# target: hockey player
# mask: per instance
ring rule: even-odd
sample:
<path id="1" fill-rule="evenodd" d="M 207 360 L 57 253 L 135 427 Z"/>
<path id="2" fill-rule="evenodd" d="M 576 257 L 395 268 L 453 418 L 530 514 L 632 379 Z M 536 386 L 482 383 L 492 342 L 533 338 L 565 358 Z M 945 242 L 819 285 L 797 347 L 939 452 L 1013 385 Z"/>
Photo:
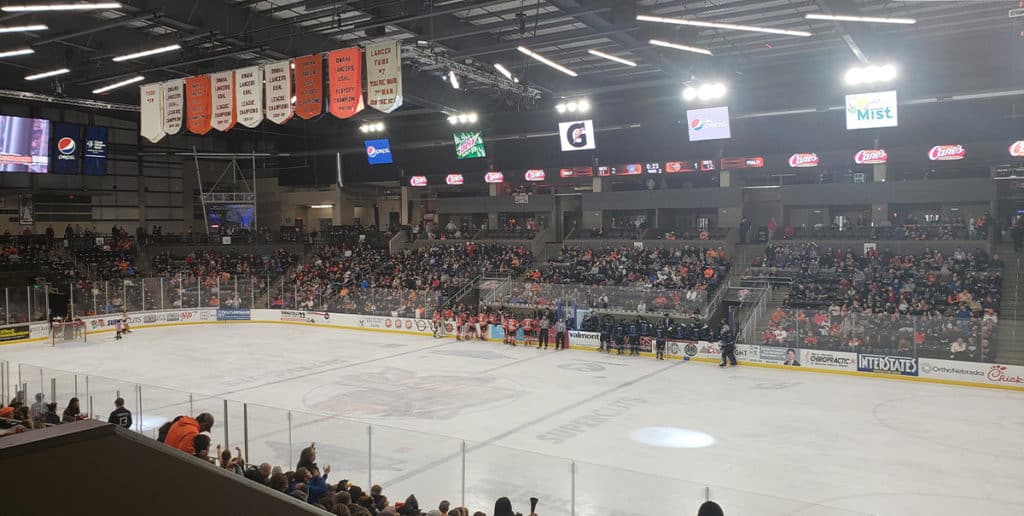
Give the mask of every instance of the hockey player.
<path id="1" fill-rule="evenodd" d="M 534 321 L 529 316 L 523 320 L 522 326 L 524 345 L 530 347 L 535 336 L 534 329 Z"/>
<path id="2" fill-rule="evenodd" d="M 547 313 L 541 317 L 538 323 L 538 350 L 543 346 L 543 349 L 547 349 L 549 341 L 549 319 Z"/>
<path id="3" fill-rule="evenodd" d="M 117 340 L 121 340 L 122 338 L 123 326 L 122 319 L 121 321 L 120 319 L 116 321 L 115 326 L 115 339 Z"/>
<path id="4" fill-rule="evenodd" d="M 611 352 L 611 344 L 613 325 L 611 321 L 603 321 L 600 325 L 600 344 L 599 351 L 606 352 Z"/>
<path id="5" fill-rule="evenodd" d="M 654 335 L 656 346 L 656 359 L 660 360 L 664 360 L 664 354 L 666 342 L 665 338 L 669 328 L 663 319 L 654 329 Z"/>
<path id="6" fill-rule="evenodd" d="M 722 360 L 719 367 L 725 367 L 728 363 L 732 366 L 737 366 L 737 360 L 735 354 L 735 337 L 728 324 L 723 323 L 720 335 L 722 354 Z"/>
<path id="7" fill-rule="evenodd" d="M 554 328 L 555 332 L 555 350 L 564 350 L 566 346 L 566 324 L 563 320 L 559 319 L 556 323 Z"/>
<path id="8" fill-rule="evenodd" d="M 626 336 L 626 328 L 624 323 L 620 321 L 617 321 L 613 329 L 613 336 L 618 355 L 622 355 L 624 348 Z"/>
<path id="9" fill-rule="evenodd" d="M 630 350 L 630 356 L 639 356 L 640 336 L 639 332 L 640 320 L 639 316 L 634 320 L 630 322 L 628 329 L 629 344 Z"/>
<path id="10" fill-rule="evenodd" d="M 434 327 L 434 333 L 433 335 L 435 339 L 444 338 L 444 332 L 443 323 L 441 319 L 442 315 L 440 310 L 435 310 L 432 316 L 432 320 Z"/>

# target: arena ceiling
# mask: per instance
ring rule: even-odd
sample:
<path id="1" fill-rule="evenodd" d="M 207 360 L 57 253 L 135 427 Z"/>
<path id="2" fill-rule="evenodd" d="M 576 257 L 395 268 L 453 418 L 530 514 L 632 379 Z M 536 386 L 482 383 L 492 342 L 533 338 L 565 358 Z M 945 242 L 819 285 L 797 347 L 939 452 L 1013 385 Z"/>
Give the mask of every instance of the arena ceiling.
<path id="1" fill-rule="evenodd" d="M 808 96 L 799 83 L 835 84 L 838 69 L 860 62 L 898 61 L 908 74 L 933 65 L 944 70 L 928 70 L 929 83 L 948 76 L 947 90 L 962 92 L 1005 88 L 1021 77 L 1023 64 L 1004 62 L 1002 48 L 1019 44 L 1024 27 L 1006 15 L 1018 2 L 1001 1 L 777 0 L 377 0 L 127 0 L 120 8 L 79 13 L 1 14 L 0 25 L 47 24 L 47 31 L 1 34 L 3 48 L 32 47 L 34 54 L 0 59 L 0 88 L 131 104 L 139 102 L 137 88 L 128 87 L 94 96 L 94 88 L 140 74 L 149 82 L 222 70 L 385 39 L 400 39 L 406 49 L 404 72 L 407 106 L 393 115 L 435 115 L 439 111 L 474 109 L 482 112 L 548 109 L 558 97 L 585 94 L 612 102 L 641 97 L 677 96 L 683 81 L 718 79 L 776 106 L 797 104 Z M 637 14 L 749 25 L 809 32 L 809 37 L 638 22 Z M 807 13 L 915 18 L 915 25 L 882 25 L 805 19 Z M 182 50 L 121 62 L 112 62 L 113 55 L 178 43 Z M 516 50 L 523 45 L 577 72 L 573 78 L 541 64 Z M 714 57 L 651 46 L 650 38 L 709 49 Z M 455 64 L 480 72 L 465 74 L 457 91 L 442 79 Z M 521 82 L 514 88 L 500 87 L 494 63 L 505 65 Z M 54 79 L 25 82 L 24 76 L 65 66 L 72 72 Z M 629 66 L 589 54 L 593 49 L 636 62 Z M 2 4 L 42 3 L 38 0 L 14 0 Z M 1004 56 L 1020 60 L 1008 47 Z"/>

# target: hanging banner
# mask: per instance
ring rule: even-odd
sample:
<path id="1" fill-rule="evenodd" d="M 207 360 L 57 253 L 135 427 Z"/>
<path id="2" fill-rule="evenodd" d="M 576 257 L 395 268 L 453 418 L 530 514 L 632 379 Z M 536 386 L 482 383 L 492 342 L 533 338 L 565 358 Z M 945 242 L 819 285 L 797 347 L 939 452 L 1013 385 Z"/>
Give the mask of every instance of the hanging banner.
<path id="1" fill-rule="evenodd" d="M 93 176 L 99 176 L 106 175 L 107 171 L 107 150 L 109 138 L 109 129 L 105 127 L 89 126 L 85 128 L 83 168 L 84 175 Z"/>
<path id="2" fill-rule="evenodd" d="M 80 154 L 80 147 L 82 127 L 74 124 L 53 123 L 52 128 L 53 138 L 55 151 L 51 151 L 52 158 L 50 172 L 57 174 L 79 174 L 81 165 Z"/>
<path id="3" fill-rule="evenodd" d="M 292 93 L 290 60 L 284 60 L 268 64 L 264 67 L 265 83 L 266 118 L 277 124 L 285 124 L 293 115 L 291 99 Z"/>
<path id="4" fill-rule="evenodd" d="M 187 127 L 190 132 L 201 135 L 208 133 L 212 127 L 211 122 L 212 101 L 211 92 L 211 81 L 208 75 L 190 77 L 185 80 L 187 101 Z"/>
<path id="5" fill-rule="evenodd" d="M 163 129 L 166 134 L 177 134 L 181 129 L 184 111 L 184 79 L 175 79 L 163 82 Z"/>
<path id="6" fill-rule="evenodd" d="M 345 119 L 350 118 L 364 109 L 364 104 L 362 94 L 362 67 L 361 52 L 358 47 L 336 50 L 328 52 L 329 95 L 328 100 L 328 108 L 331 114 L 338 118 Z"/>
<path id="7" fill-rule="evenodd" d="M 163 85 L 159 83 L 154 83 L 140 86 L 140 135 L 153 143 L 155 143 L 162 139 L 166 134 L 163 128 Z"/>
<path id="8" fill-rule="evenodd" d="M 211 124 L 214 129 L 223 132 L 230 130 L 235 125 L 236 121 L 234 98 L 234 92 L 235 88 L 233 71 L 227 71 L 211 74 L 210 77 L 213 93 L 212 112 L 212 120 Z"/>
<path id="9" fill-rule="evenodd" d="M 263 120 L 263 91 L 262 84 L 263 76 L 261 67 L 255 66 L 234 70 L 235 82 L 235 107 L 237 122 L 246 127 L 253 128 L 257 127 Z"/>
<path id="10" fill-rule="evenodd" d="M 24 225 L 32 225 L 34 222 L 34 216 L 33 199 L 31 194 L 23 194 L 19 196 L 19 224 Z"/>
<path id="11" fill-rule="evenodd" d="M 296 101 L 295 112 L 300 118 L 309 119 L 318 116 L 322 113 L 323 97 L 322 57 L 319 53 L 306 56 L 295 58 L 295 73 L 296 89 L 295 93 Z"/>
<path id="12" fill-rule="evenodd" d="M 370 107 L 386 113 L 392 112 L 401 106 L 403 102 L 402 91 L 402 79 L 400 49 L 398 41 L 383 42 L 366 46 L 367 78 L 367 102 Z"/>

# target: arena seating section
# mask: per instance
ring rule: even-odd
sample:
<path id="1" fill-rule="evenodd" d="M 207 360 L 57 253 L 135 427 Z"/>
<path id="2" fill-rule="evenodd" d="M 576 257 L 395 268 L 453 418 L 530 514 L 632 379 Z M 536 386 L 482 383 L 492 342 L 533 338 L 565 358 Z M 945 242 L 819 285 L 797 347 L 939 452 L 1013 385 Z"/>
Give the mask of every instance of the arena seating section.
<path id="1" fill-rule="evenodd" d="M 958 248 L 949 255 L 934 251 L 903 255 L 874 250 L 865 255 L 846 248 L 820 248 L 814 243 L 770 245 L 764 255 L 755 258 L 753 266 L 792 270 L 793 285 L 782 306 L 773 312 L 761 335 L 761 343 L 765 345 L 966 360 L 992 360 L 992 348 L 998 329 L 998 311 L 1001 295 L 1001 263 L 980 250 L 969 252 Z"/>

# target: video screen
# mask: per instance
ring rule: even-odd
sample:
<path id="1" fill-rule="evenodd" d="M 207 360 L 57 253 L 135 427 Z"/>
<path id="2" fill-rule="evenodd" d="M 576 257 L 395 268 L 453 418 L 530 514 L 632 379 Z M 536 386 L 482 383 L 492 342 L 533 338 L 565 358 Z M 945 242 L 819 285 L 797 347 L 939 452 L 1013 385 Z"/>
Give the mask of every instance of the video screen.
<path id="1" fill-rule="evenodd" d="M 7 116 L 0 116 L 0 172 L 48 173 L 49 167 L 50 121 L 42 119 L 36 119 Z"/>
<path id="2" fill-rule="evenodd" d="M 215 227 L 220 229 L 221 233 L 226 233 L 233 230 L 240 229 L 253 229 L 254 215 L 254 206 L 245 204 L 214 204 L 207 207 L 208 218 L 211 228 Z"/>

